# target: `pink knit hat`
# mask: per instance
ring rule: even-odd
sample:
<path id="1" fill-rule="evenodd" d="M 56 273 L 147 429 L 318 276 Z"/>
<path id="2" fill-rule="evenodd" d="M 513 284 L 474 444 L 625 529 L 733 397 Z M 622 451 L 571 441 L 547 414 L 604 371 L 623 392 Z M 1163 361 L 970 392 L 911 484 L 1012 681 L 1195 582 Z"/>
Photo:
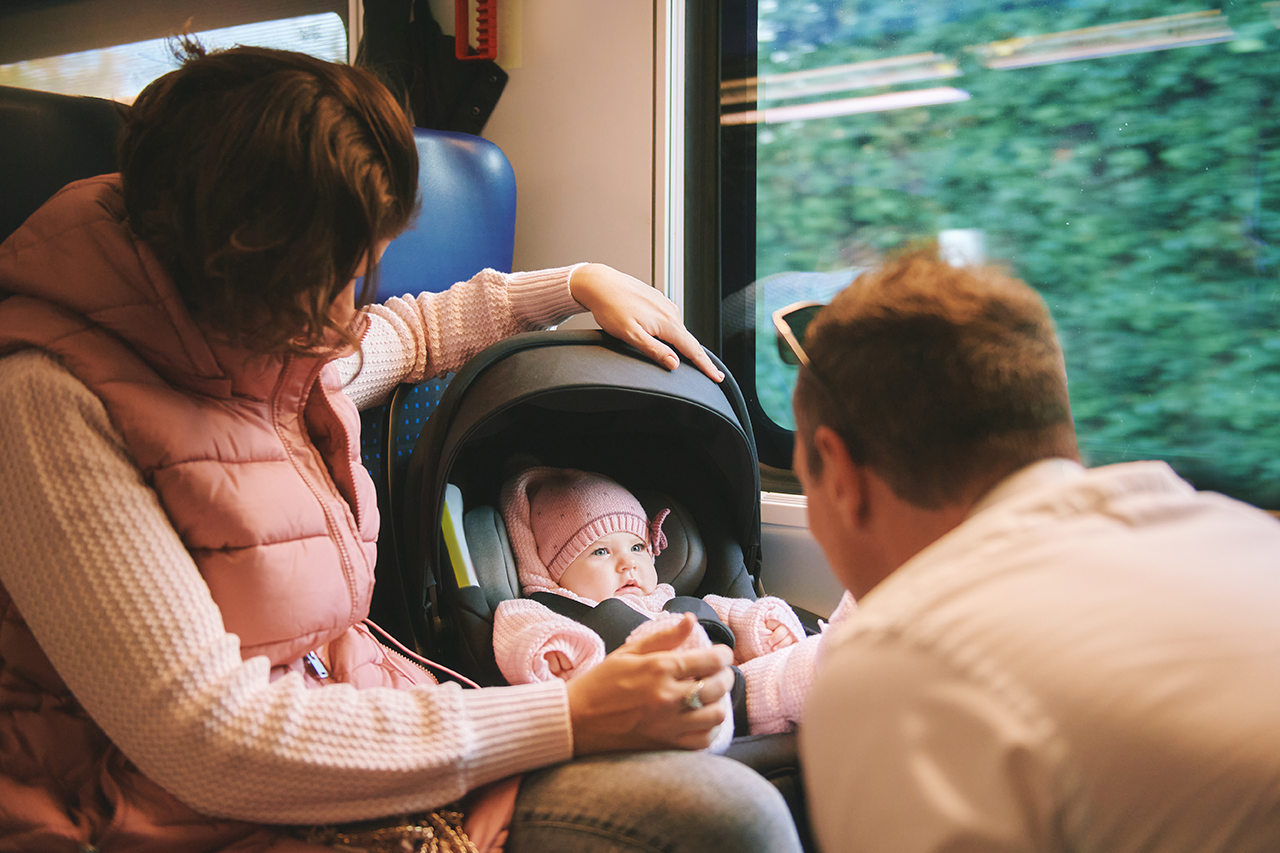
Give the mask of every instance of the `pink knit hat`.
<path id="1" fill-rule="evenodd" d="M 555 589 L 566 568 L 601 536 L 620 531 L 630 532 L 646 542 L 655 556 L 668 544 L 660 526 L 670 512 L 665 508 L 650 521 L 638 500 L 622 486 L 607 477 L 574 469 L 536 467 L 528 469 L 503 485 L 501 500 L 503 517 L 516 558 L 518 573 L 523 593 L 538 589 Z"/>

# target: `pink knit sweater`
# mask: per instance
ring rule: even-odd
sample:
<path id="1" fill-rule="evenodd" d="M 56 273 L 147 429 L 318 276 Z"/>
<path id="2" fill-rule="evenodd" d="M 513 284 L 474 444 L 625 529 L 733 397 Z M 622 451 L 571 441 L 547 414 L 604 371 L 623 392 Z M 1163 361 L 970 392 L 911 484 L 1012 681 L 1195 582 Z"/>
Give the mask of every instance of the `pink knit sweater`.
<path id="1" fill-rule="evenodd" d="M 807 637 L 794 611 L 781 599 L 767 596 L 755 601 L 710 595 L 703 598 L 735 635 L 735 663 L 740 665 L 746 680 L 748 721 L 752 735 L 785 731 L 800 720 L 827 632 Z M 494 617 L 494 653 L 500 669 L 509 683 L 518 684 L 556 680 L 545 660 L 546 653 L 559 650 L 572 662 L 569 678 L 598 664 L 605 657 L 604 641 L 591 629 L 528 598 L 500 602 Z M 624 595 L 619 599 L 653 621 L 636 628 L 629 641 L 658 629 L 657 618 L 668 616 L 661 608 L 674 597 L 674 588 L 662 583 L 648 596 Z M 771 631 L 764 625 L 767 618 L 781 622 L 799 642 L 772 652 L 765 643 Z M 855 608 L 852 597 L 846 592 L 829 620 L 831 624 L 844 620 Z M 579 596 L 564 588 L 549 591 L 594 606 L 597 602 Z M 699 643 L 708 644 L 705 633 L 698 629 Z"/>

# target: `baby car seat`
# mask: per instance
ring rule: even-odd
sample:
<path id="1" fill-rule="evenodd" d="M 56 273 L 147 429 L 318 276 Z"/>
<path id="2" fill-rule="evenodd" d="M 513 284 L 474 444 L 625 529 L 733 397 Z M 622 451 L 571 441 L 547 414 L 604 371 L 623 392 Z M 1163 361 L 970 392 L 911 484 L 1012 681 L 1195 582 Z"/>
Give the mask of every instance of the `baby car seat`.
<path id="1" fill-rule="evenodd" d="M 609 475 L 632 490 L 650 513 L 663 507 L 673 510 L 663 526 L 669 545 L 656 559 L 659 576 L 680 594 L 756 598 L 760 592 L 760 480 L 755 444 L 743 395 L 726 369 L 724 383 L 716 384 L 687 362 L 668 372 L 626 345 L 598 331 L 532 332 L 501 341 L 479 354 L 456 374 L 420 435 L 410 459 L 397 514 L 398 540 L 406 544 L 403 580 L 416 621 L 413 634 L 428 641 L 421 650 L 483 684 L 504 684 L 492 648 L 493 613 L 500 601 L 519 595 L 514 558 L 497 503 L 501 484 L 511 473 L 512 458 L 522 456 L 546 465 L 577 468 Z M 794 733 L 736 738 L 727 754 L 755 768 L 777 786 L 789 803 L 806 849 L 812 849 L 804 807 Z M 801 612 L 807 626 L 817 620 Z"/>
<path id="2" fill-rule="evenodd" d="M 427 651 L 453 664 L 482 684 L 504 684 L 492 654 L 492 619 L 497 603 L 519 595 L 513 557 L 498 507 L 498 493 L 513 457 L 526 456 L 541 464 L 595 471 L 612 477 L 634 491 L 650 511 L 668 507 L 674 511 L 664 526 L 670 544 L 657 560 L 659 576 L 680 594 L 755 598 L 759 589 L 759 476 L 753 438 L 741 394 L 730 376 L 719 386 L 688 363 L 669 373 L 619 341 L 594 330 L 521 334 L 486 349 L 457 374 L 419 438 L 406 475 L 400 540 L 407 544 L 404 583 L 421 621 L 414 634 L 429 638 Z"/>

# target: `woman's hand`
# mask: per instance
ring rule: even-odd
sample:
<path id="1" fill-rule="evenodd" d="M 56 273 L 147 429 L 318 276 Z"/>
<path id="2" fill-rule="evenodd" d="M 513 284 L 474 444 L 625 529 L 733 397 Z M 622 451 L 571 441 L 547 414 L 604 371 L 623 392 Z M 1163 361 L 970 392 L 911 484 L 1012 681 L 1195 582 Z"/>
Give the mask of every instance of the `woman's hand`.
<path id="1" fill-rule="evenodd" d="M 568 682 L 568 693 L 575 754 L 646 749 L 680 748 L 699 749 L 709 746 L 725 716 L 719 700 L 732 689 L 732 651 L 724 645 L 704 649 L 672 651 L 689 637 L 698 621 L 687 613 L 675 627 L 624 645 L 605 657 L 602 663 Z M 689 709 L 684 700 L 701 680 L 701 708 Z"/>
<path id="2" fill-rule="evenodd" d="M 586 264 L 575 269 L 570 277 L 569 286 L 573 298 L 593 314 L 596 321 L 603 330 L 633 346 L 657 363 L 672 371 L 680 364 L 676 352 L 663 341 L 670 343 L 713 381 L 722 382 L 723 374 L 712 362 L 696 339 L 684 326 L 674 303 L 656 290 L 633 277 L 601 264 Z"/>

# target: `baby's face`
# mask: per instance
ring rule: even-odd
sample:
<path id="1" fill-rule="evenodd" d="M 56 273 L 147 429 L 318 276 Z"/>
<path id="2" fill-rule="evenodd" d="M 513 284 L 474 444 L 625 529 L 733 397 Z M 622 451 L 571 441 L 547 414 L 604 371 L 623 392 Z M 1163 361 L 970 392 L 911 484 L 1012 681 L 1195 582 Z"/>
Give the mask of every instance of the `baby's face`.
<path id="1" fill-rule="evenodd" d="M 657 587 L 657 576 L 653 558 L 646 543 L 634 534 L 620 531 L 599 538 L 576 558 L 565 570 L 559 581 L 560 586 L 580 596 L 598 601 L 626 594 L 650 594 Z"/>

